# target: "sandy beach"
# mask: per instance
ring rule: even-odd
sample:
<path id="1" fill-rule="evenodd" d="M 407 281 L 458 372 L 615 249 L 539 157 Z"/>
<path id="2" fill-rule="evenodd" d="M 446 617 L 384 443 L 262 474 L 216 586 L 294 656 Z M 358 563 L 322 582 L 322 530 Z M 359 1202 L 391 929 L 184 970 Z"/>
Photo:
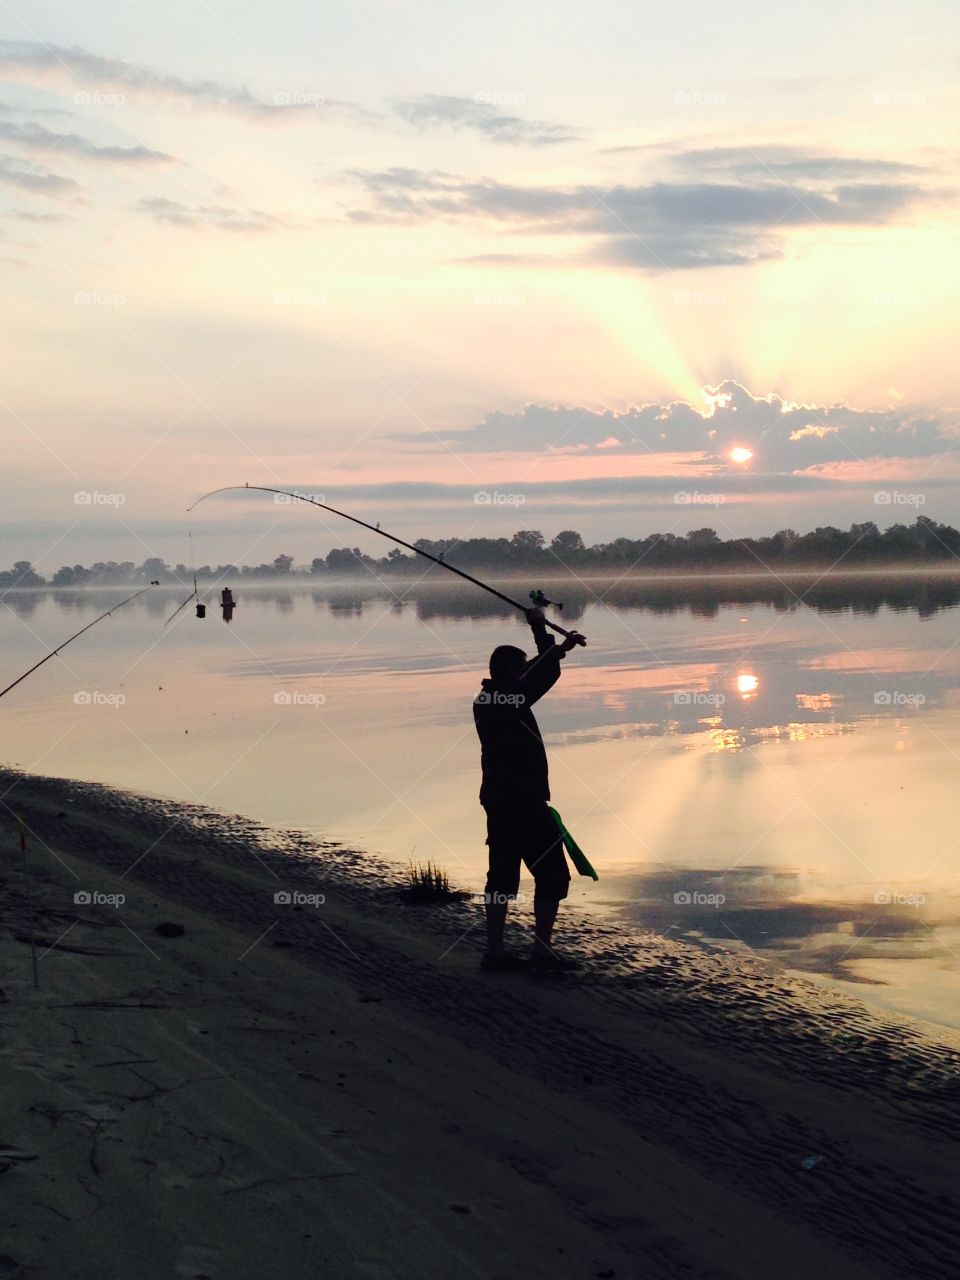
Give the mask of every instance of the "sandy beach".
<path id="1" fill-rule="evenodd" d="M 480 974 L 481 909 L 470 900 L 420 907 L 405 900 L 397 874 L 371 856 L 203 809 L 2 770 L 7 849 L 2 871 L 2 1054 L 4 1118 L 0 1141 L 5 1227 L 0 1262 L 2 1276 L 219 1278 L 288 1277 L 704 1277 L 929 1277 L 955 1274 L 960 1222 L 957 1182 L 960 1040 L 949 1032 L 882 1015 L 760 961 L 709 953 L 567 910 L 562 938 L 589 963 L 576 977 Z M 32 986 L 30 920 L 13 814 L 25 817 L 41 986 Z"/>

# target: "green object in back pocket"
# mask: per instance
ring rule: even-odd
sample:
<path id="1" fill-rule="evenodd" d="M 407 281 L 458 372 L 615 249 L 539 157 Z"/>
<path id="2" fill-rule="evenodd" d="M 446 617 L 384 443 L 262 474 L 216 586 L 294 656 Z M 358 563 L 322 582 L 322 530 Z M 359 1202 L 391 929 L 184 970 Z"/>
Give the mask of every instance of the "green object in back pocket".
<path id="1" fill-rule="evenodd" d="M 559 830 L 564 847 L 578 873 L 582 876 L 588 876 L 597 881 L 600 877 L 565 826 L 561 817 L 555 808 L 548 806 L 550 812 Z"/>

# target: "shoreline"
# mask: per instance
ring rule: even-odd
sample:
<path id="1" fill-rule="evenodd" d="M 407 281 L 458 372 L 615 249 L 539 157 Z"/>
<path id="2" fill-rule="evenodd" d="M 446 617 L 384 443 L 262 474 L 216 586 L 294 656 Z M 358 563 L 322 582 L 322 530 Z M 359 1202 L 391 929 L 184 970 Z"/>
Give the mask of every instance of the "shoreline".
<path id="1" fill-rule="evenodd" d="M 763 569 L 712 568 L 691 566 L 685 568 L 667 567 L 659 571 L 639 572 L 618 570 L 615 566 L 605 569 L 578 569 L 538 571 L 537 566 L 504 571 L 494 564 L 469 566 L 470 571 L 487 575 L 493 582 L 527 584 L 532 580 L 569 584 L 598 582 L 696 585 L 742 581 L 780 583 L 810 579 L 819 582 L 893 578 L 960 578 L 957 558 L 946 556 L 942 560 L 920 563 L 867 564 L 849 568 L 834 568 L 835 562 L 783 568 L 775 564 Z M 423 572 L 394 572 L 381 576 L 371 573 L 354 575 L 294 573 L 269 577 L 237 574 L 228 578 L 214 577 L 197 579 L 201 592 L 212 590 L 223 582 L 247 590 L 301 587 L 314 589 L 364 586 L 385 587 L 392 583 L 435 587 L 439 584 L 463 591 L 463 581 L 447 575 L 432 576 L 439 566 L 433 565 Z M 83 593 L 116 590 L 148 584 L 132 578 L 119 581 L 3 587 L 3 595 L 37 595 L 47 593 Z M 181 592 L 190 584 L 176 580 L 158 583 L 159 590 Z"/>
<path id="2" fill-rule="evenodd" d="M 32 992 L 18 857 L 4 866 L 3 952 L 7 1001 L 0 1009 L 10 1043 L 26 1048 L 4 1061 L 22 1100 L 49 1089 L 78 1090 L 97 1133 L 110 1131 L 91 1174 L 84 1126 L 70 1158 L 87 1161 L 83 1179 L 100 1195 L 110 1159 L 130 1150 L 129 1113 L 155 1110 L 172 1135 L 189 1096 L 168 1083 L 197 1000 L 213 988 L 228 991 L 231 1023 L 210 1028 L 232 1090 L 253 1070 L 276 1113 L 294 1126 L 304 1074 L 333 1124 L 355 1071 L 364 1081 L 366 1110 L 382 1117 L 369 1133 L 357 1119 L 362 1189 L 352 1186 L 368 1217 L 386 1194 L 385 1152 L 412 1163 L 388 1195 L 411 1233 L 422 1228 L 441 1262 L 362 1262 L 370 1237 L 348 1211 L 333 1254 L 345 1275 L 449 1275 L 452 1257 L 465 1276 L 632 1274 L 640 1258 L 648 1275 L 800 1276 L 815 1266 L 843 1265 L 848 1277 L 945 1274 L 960 1238 L 953 1176 L 960 1125 L 960 1034 L 880 1013 L 757 959 L 708 952 L 569 908 L 561 915 L 559 942 L 589 962 L 573 980 L 479 974 L 480 912 L 472 902 L 417 907 L 404 899 L 397 869 L 369 855 L 205 808 L 1 769 L 9 845 L 16 846 L 13 813 L 22 812 L 28 827 L 42 950 L 40 992 Z M 243 1175 L 209 1160 L 209 1194 L 260 1198 L 272 1216 L 322 1212 L 333 1182 L 300 1169 L 286 1176 L 267 1167 L 284 1156 L 263 1136 L 246 1150 Z M 149 1084 L 117 1096 L 84 1060 L 92 1023 L 108 1022 L 126 1048 L 100 1058 L 153 1058 Z M 50 1195 L 50 1168 L 58 1168 L 53 1139 L 46 1154 L 13 1164 L 18 1209 L 37 1219 L 35 1248 L 57 1218 L 27 1206 Z M 349 1020 L 353 1042 L 386 1047 L 373 1078 L 368 1053 L 328 1076 L 304 1067 L 305 1054 L 341 1052 L 341 1035 L 320 1036 L 319 1022 Z M 69 1068 L 47 1062 L 63 1003 L 70 1004 Z M 22 1147 L 40 1142 L 33 1096 L 5 1139 Z M 237 1105 L 217 1102 L 208 1101 L 234 1145 L 243 1145 Z M 508 1188 L 546 1223 L 544 1237 L 512 1217 Z M 72 902 L 77 890 L 128 895 L 122 907 Z M 426 1162 L 410 1151 L 404 1099 L 431 1154 Z M 326 898 L 316 907 L 274 903 L 278 889 Z M 317 1258 L 305 1245 L 286 1275 L 316 1275 Z M 184 922 L 185 937 L 165 940 L 152 932 L 159 920 Z M 480 1227 L 510 1242 L 505 1255 L 475 1237 Z M 167 1162 L 194 1158 L 170 1136 Z M 53 1209 L 72 1223 L 84 1216 L 63 1200 Z M 104 1112 L 100 1126 L 88 1101 L 95 1082 Z M 563 1240 L 564 1260 L 543 1252 L 545 1239 Z M 429 1128 L 433 1109 L 445 1117 L 443 1132 Z M 202 1248 L 230 1249 L 228 1233 Z M 235 1258 L 229 1276 L 249 1274 Z M 159 1200 L 182 1204 L 168 1187 Z M 454 1194 L 458 1177 L 474 1189 Z"/>

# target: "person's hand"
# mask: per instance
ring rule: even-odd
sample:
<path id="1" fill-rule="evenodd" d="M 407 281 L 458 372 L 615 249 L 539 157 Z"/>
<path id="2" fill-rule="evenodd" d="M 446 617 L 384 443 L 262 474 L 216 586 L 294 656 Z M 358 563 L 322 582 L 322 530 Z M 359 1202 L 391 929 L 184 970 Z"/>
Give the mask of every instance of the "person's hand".
<path id="1" fill-rule="evenodd" d="M 532 627 L 538 627 L 544 625 L 546 620 L 543 610 L 538 607 L 532 607 L 525 610 L 525 615 L 528 622 Z"/>
<path id="2" fill-rule="evenodd" d="M 574 647 L 586 645 L 586 639 L 578 631 L 571 631 L 564 639 L 561 646 L 562 651 L 566 653 L 570 652 Z"/>

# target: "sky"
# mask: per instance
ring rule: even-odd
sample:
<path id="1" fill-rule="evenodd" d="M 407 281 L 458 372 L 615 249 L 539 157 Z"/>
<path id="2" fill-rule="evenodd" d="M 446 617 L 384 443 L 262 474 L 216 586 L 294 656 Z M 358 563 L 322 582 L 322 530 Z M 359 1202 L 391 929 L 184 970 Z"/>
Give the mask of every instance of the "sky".
<path id="1" fill-rule="evenodd" d="M 960 273 L 956 203 L 960 10 L 948 2 L 766 5 L 738 0 L 657 7 L 618 1 L 455 4 L 414 1 L 100 0 L 96 6 L 15 0 L 0 7 L 0 252 L 5 318 L 0 364 L 5 565 L 24 558 L 51 574 L 60 564 L 108 559 L 188 561 L 188 529 L 200 563 L 308 560 L 338 545 L 385 546 L 313 511 L 242 495 L 184 510 L 203 491 L 248 482 L 308 492 L 411 539 L 579 530 L 589 543 L 711 526 L 723 537 L 874 520 L 882 527 L 921 515 L 960 524 L 960 414 L 954 316 Z"/>

